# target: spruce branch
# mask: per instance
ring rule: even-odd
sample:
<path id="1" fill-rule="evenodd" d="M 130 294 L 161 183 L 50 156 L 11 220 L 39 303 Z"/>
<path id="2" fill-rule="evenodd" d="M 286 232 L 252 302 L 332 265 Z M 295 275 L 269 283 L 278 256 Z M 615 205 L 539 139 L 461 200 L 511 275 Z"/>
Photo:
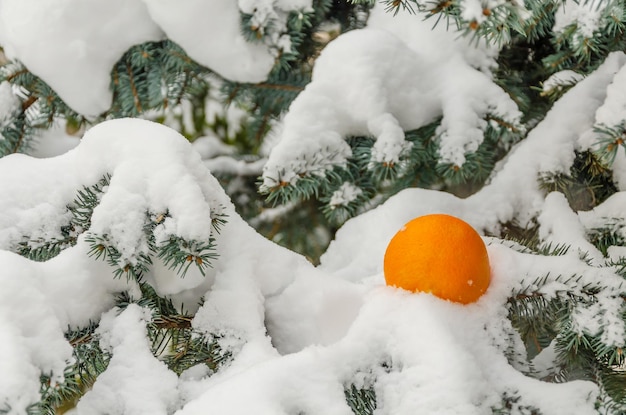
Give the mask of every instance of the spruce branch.
<path id="1" fill-rule="evenodd" d="M 593 154 L 607 167 L 611 167 L 618 152 L 626 150 L 626 129 L 623 125 L 613 126 L 608 126 L 602 124 L 594 126 L 594 131 L 598 137 Z"/>
<path id="2" fill-rule="evenodd" d="M 227 218 L 229 216 L 225 213 L 223 213 L 223 208 L 221 205 L 216 211 L 212 212 L 212 216 L 211 223 L 213 229 L 218 235 L 223 227 L 227 222 Z"/>
<path id="3" fill-rule="evenodd" d="M 621 231 L 625 227 L 621 220 L 606 218 L 605 226 L 595 228 L 588 230 L 588 234 L 587 236 L 589 240 L 605 257 L 608 255 L 608 251 L 611 246 L 624 246 L 626 242 Z M 614 265 L 620 265 L 619 263 Z"/>
<path id="4" fill-rule="evenodd" d="M 132 69 L 129 63 L 126 63 L 126 70 L 127 70 L 130 87 L 130 90 L 132 94 L 134 106 L 135 106 L 136 112 L 138 114 L 142 113 L 142 107 L 138 92 L 136 87 Z"/>
<path id="5" fill-rule="evenodd" d="M 299 93 L 304 89 L 302 86 L 296 85 L 291 85 L 272 83 L 264 82 L 259 83 L 253 85 L 256 88 L 276 90 Z"/>
<path id="6" fill-rule="evenodd" d="M 204 277 L 206 271 L 211 265 L 211 261 L 217 258 L 214 237 L 207 241 L 186 240 L 177 236 L 171 236 L 168 240 L 160 244 L 157 248 L 157 255 L 169 269 L 174 270 L 182 279 L 192 264 L 194 264 Z"/>
<path id="7" fill-rule="evenodd" d="M 140 282 L 141 298 L 133 298 L 126 292 L 119 295 L 116 302 L 117 306 L 122 310 L 130 304 L 136 304 L 151 311 L 151 318 L 147 323 L 147 330 L 151 345 L 151 353 L 165 363 L 169 369 L 179 375 L 188 368 L 200 364 L 206 365 L 211 372 L 215 372 L 223 365 L 228 363 L 232 357 L 231 353 L 222 349 L 219 345 L 219 336 L 208 336 L 195 330 L 192 325 L 193 316 L 175 307 L 171 300 L 158 295 L 152 286 L 144 282 Z"/>
<path id="8" fill-rule="evenodd" d="M 67 248 L 75 245 L 77 240 L 76 236 L 69 227 L 62 227 L 61 230 L 62 238 L 53 238 L 50 240 L 45 240 L 41 239 L 36 241 L 30 240 L 20 242 L 17 251 L 17 253 L 33 261 L 42 262 L 46 261 L 58 255 L 62 251 Z"/>
<path id="9" fill-rule="evenodd" d="M 91 219 L 94 210 L 99 203 L 109 184 L 110 186 L 111 174 L 107 173 L 96 183 L 90 187 L 84 186 L 80 191 L 79 189 L 73 202 L 66 207 L 71 212 L 72 216 L 71 224 L 79 233 L 89 229 L 91 225 Z"/>
<path id="10" fill-rule="evenodd" d="M 355 415 L 374 415 L 377 406 L 375 390 L 371 387 L 357 388 L 356 384 L 352 384 L 348 387 L 344 388 L 344 394 L 348 405 Z"/>
<path id="11" fill-rule="evenodd" d="M 73 363 L 67 366 L 64 372 L 64 380 L 60 383 L 53 383 L 49 375 L 41 375 L 41 400 L 27 408 L 27 414 L 32 415 L 51 415 L 62 414 L 75 407 L 79 400 L 93 385 L 98 377 L 108 366 L 111 356 L 99 347 L 99 338 L 94 334 L 98 324 L 91 323 L 83 328 L 75 329 L 68 329 L 65 336 L 73 348 Z"/>
<path id="12" fill-rule="evenodd" d="M 97 260 L 105 260 L 113 269 L 113 274 L 115 278 L 120 278 L 124 276 L 129 280 L 141 281 L 144 273 L 148 271 L 152 263 L 151 255 L 147 252 L 136 252 L 133 258 L 124 257 L 115 245 L 115 241 L 112 241 L 108 235 L 100 235 L 88 232 L 85 241 L 91 246 L 87 254 Z"/>
<path id="13" fill-rule="evenodd" d="M 206 365 L 211 372 L 215 372 L 221 367 L 229 362 L 232 358 L 232 353 L 224 350 L 219 346 L 219 342 L 215 339 L 206 337 L 192 331 L 186 331 L 177 336 L 170 336 L 169 341 L 169 349 L 163 356 L 163 360 L 169 368 L 179 375 L 187 369 L 200 364 Z"/>
<path id="14" fill-rule="evenodd" d="M 556 174 L 552 173 L 544 173 L 539 178 L 539 187 L 547 192 L 558 191 L 565 195 L 573 210 L 577 211 L 584 210 L 588 210 L 600 204 L 613 194 L 617 192 L 617 188 L 613 180 L 612 173 L 600 160 L 594 152 L 590 151 L 576 151 L 574 161 L 569 174 L 561 173 Z"/>
<path id="15" fill-rule="evenodd" d="M 69 219 L 67 223 L 61 226 L 58 235 L 48 239 L 40 238 L 35 238 L 25 235 L 23 240 L 18 245 L 16 251 L 19 254 L 32 260 L 40 262 L 46 261 L 56 256 L 65 249 L 74 246 L 77 242 L 79 235 L 88 230 L 91 225 L 91 217 L 95 208 L 98 204 L 110 181 L 111 175 L 105 174 L 97 183 L 91 186 L 85 186 L 76 192 L 75 199 L 67 205 L 68 214 Z"/>

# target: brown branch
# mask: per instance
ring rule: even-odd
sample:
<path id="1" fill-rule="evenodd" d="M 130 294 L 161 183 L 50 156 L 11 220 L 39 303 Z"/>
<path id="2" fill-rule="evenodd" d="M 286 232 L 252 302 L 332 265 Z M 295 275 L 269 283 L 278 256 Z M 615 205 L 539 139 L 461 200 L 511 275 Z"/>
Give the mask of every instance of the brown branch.
<path id="1" fill-rule="evenodd" d="M 22 145 L 23 142 L 26 134 L 26 125 L 25 123 L 21 126 L 20 130 L 20 134 L 19 138 L 14 147 L 12 150 L 12 153 L 17 153 Z"/>
<path id="2" fill-rule="evenodd" d="M 80 344 L 84 344 L 89 342 L 93 339 L 93 335 L 91 332 L 80 337 L 72 339 L 69 342 L 72 347 L 75 347 Z"/>
<path id="3" fill-rule="evenodd" d="M 185 89 L 187 88 L 189 81 L 190 76 L 188 71 L 184 71 L 184 77 L 179 96 L 178 96 L 176 101 L 176 105 L 180 105 L 184 96 Z"/>
<path id="4" fill-rule="evenodd" d="M 186 55 L 180 53 L 174 50 L 168 50 L 168 52 L 169 54 L 182 60 L 186 63 L 189 64 L 193 64 L 194 62 L 193 60 Z"/>
<path id="5" fill-rule="evenodd" d="M 497 124 L 510 130 L 514 132 L 519 132 L 519 129 L 517 128 L 512 124 L 503 120 L 503 119 L 496 117 L 492 116 L 488 116 L 487 119 L 489 121 L 493 121 L 497 123 Z"/>
<path id="6" fill-rule="evenodd" d="M 130 83 L 131 89 L 131 91 L 133 95 L 135 107 L 137 109 L 138 113 L 142 113 L 142 108 L 138 92 L 135 85 L 133 76 L 132 71 L 132 69 L 128 63 L 126 65 Z"/>
<path id="7" fill-rule="evenodd" d="M 29 72 L 26 68 L 21 70 L 20 70 L 10 75 L 6 78 L 6 81 L 12 81 L 12 80 L 20 75 L 28 73 Z"/>
<path id="8" fill-rule="evenodd" d="M 259 127 L 255 135 L 255 139 L 256 143 L 260 143 L 265 132 L 266 127 L 271 114 L 267 113 L 264 116 L 260 126 Z"/>
<path id="9" fill-rule="evenodd" d="M 256 87 L 269 89 L 273 89 L 286 91 L 293 92 L 300 92 L 305 88 L 301 87 L 292 85 L 288 85 L 274 84 L 264 82 L 262 83 L 255 84 Z"/>
<path id="10" fill-rule="evenodd" d="M 40 97 L 30 96 L 29 98 L 22 103 L 22 112 L 24 112 L 30 108 L 39 98 Z"/>
<path id="11" fill-rule="evenodd" d="M 153 320 L 152 325 L 158 329 L 187 329 L 191 328 L 191 321 L 193 318 L 193 316 L 161 316 Z"/>
<path id="12" fill-rule="evenodd" d="M 229 104 L 232 103 L 235 97 L 239 91 L 240 87 L 238 84 L 231 92 L 227 98 L 226 102 Z"/>

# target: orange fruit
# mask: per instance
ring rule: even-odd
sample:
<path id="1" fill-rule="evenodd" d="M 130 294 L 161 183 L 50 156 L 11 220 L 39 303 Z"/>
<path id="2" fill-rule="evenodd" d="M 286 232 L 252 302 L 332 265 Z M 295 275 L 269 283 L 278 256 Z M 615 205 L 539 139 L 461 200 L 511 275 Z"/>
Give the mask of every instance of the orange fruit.
<path id="1" fill-rule="evenodd" d="M 384 274 L 387 285 L 398 287 L 411 291 L 431 293 L 440 298 L 464 304 L 475 302 L 488 289 L 490 282 L 490 267 L 486 247 L 480 235 L 467 223 L 453 216 L 442 214 L 432 214 L 412 219 L 390 241 L 384 256 Z"/>

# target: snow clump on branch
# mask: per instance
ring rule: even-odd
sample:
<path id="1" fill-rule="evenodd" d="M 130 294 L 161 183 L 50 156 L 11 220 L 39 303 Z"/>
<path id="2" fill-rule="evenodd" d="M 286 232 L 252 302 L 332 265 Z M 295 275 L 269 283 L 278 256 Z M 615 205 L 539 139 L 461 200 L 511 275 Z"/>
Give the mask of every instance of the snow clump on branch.
<path id="1" fill-rule="evenodd" d="M 434 27 L 418 17 L 404 13 L 391 16 L 378 7 L 372 11 L 368 28 L 347 32 L 333 41 L 323 50 L 314 67 L 312 81 L 295 100 L 283 120 L 279 141 L 270 154 L 263 176 L 262 190 L 266 191 L 278 186 L 295 183 L 299 178 L 308 175 L 321 175 L 334 167 L 342 167 L 353 153 L 344 139 L 350 135 L 372 136 L 376 139 L 371 156 L 371 163 L 396 164 L 412 145 L 405 138 L 404 132 L 422 127 L 441 118 L 437 132 L 441 162 L 462 166 L 467 153 L 475 152 L 483 141 L 489 115 L 496 116 L 511 125 L 518 125 L 522 114 L 508 94 L 493 82 L 488 71 L 497 52 L 483 44 L 477 48 L 457 33 Z M 401 34 L 395 27 L 415 27 Z M 403 19 L 414 19 L 410 25 L 397 23 Z"/>

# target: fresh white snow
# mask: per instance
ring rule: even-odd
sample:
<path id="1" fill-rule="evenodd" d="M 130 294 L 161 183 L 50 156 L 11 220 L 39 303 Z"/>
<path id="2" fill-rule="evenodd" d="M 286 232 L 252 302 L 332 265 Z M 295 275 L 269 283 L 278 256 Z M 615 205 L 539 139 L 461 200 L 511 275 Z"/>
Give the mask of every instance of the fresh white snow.
<path id="1" fill-rule="evenodd" d="M 503 393 L 523 395 L 518 404 L 536 406 L 552 414 L 592 414 L 597 388 L 587 381 L 551 385 L 525 375 L 505 359 L 505 351 L 525 352 L 507 317 L 506 299 L 513 290 L 520 290 L 549 273 L 553 276 L 539 290 L 549 297 L 566 288 L 575 292 L 600 279 L 607 289 L 598 298 L 604 313 L 591 319 L 583 308 L 576 312 L 581 332 L 597 330 L 598 324 L 609 324 L 608 340 L 620 346 L 625 334 L 619 315 L 622 280 L 608 268 L 590 267 L 575 255 L 544 257 L 517 252 L 494 239 L 486 239 L 492 270 L 492 285 L 477 303 L 465 306 L 384 286 L 381 261 L 388 241 L 406 221 L 421 214 L 443 212 L 458 215 L 481 229 L 488 206 L 432 190 L 406 190 L 379 207 L 346 223 L 316 268 L 300 256 L 265 240 L 241 219 L 190 143 L 171 129 L 147 121 L 126 119 L 109 121 L 90 129 L 77 148 L 57 157 L 36 160 L 19 154 L 0 159 L 1 186 L 11 198 L 0 200 L 3 222 L 2 245 L 8 247 L 27 230 L 20 224 L 49 229 L 79 186 L 92 183 L 106 172 L 112 173 L 111 182 L 93 219 L 93 228 L 114 232 L 118 223 L 125 223 L 126 234 L 117 235 L 120 241 L 127 241 L 129 252 L 138 247 L 133 217 L 147 208 L 157 211 L 168 207 L 172 213 L 172 230 L 187 237 L 206 238 L 211 225 L 206 222 L 212 206 L 222 206 L 229 220 L 217 238 L 219 256 L 205 278 L 189 276 L 182 279 L 164 268 L 147 274 L 154 287 L 186 306 L 205 299 L 192 323 L 197 330 L 221 336 L 222 347 L 234 352 L 234 361 L 212 376 L 198 367 L 178 379 L 147 352 L 144 326 L 145 312 L 134 305 L 121 314 L 112 309 L 114 291 L 126 289 L 136 293 L 135 284 L 113 279 L 107 264 L 88 257 L 84 238 L 49 262 L 35 263 L 5 251 L 1 257 L 0 326 L 4 353 L 0 354 L 0 401 L 10 403 L 14 414 L 37 397 L 39 371 L 51 372 L 59 379 L 72 350 L 62 336 L 65 327 L 85 325 L 89 319 L 101 321 L 99 331 L 114 360 L 72 413 L 85 414 L 98 413 L 111 398 L 110 413 L 120 414 L 149 400 L 152 413 L 247 413 L 276 414 L 296 412 L 350 414 L 343 396 L 343 386 L 352 382 L 369 382 L 375 377 L 380 414 L 398 414 L 414 412 L 472 414 L 488 412 Z M 554 200 L 541 223 L 552 223 L 570 208 Z M 557 279 L 559 274 L 582 276 L 577 281 Z M 566 231 L 582 233 L 582 224 Z M 550 235 L 562 235 L 555 226 Z M 146 387 L 132 392 L 139 383 Z"/>
<path id="2" fill-rule="evenodd" d="M 568 172 L 575 150 L 595 145 L 594 125 L 622 120 L 625 54 L 615 53 L 597 70 L 574 86 L 497 168 L 487 186 L 466 200 L 436 190 L 408 189 L 343 225 L 316 268 L 302 257 L 261 237 L 240 217 L 209 169 L 260 171 L 259 165 L 243 166 L 212 158 L 225 151 L 208 137 L 192 145 L 172 129 L 146 121 L 125 119 L 105 122 L 90 129 L 79 142 L 58 131 L 52 132 L 66 147 L 35 150 L 34 157 L 17 154 L 0 159 L 0 406 L 12 415 L 23 414 L 27 405 L 38 400 L 39 374 L 48 373 L 58 382 L 73 356 L 63 330 L 98 320 L 102 346 L 112 354 L 111 364 L 70 414 L 126 413 L 177 414 L 351 414 L 343 395 L 345 385 L 374 386 L 380 415 L 398 415 L 419 413 L 469 415 L 489 413 L 503 394 L 522 397 L 515 405 L 535 407 L 550 415 L 593 414 L 598 388 L 590 382 L 546 383 L 524 373 L 552 374 L 555 349 L 549 347 L 528 364 L 523 343 L 507 318 L 507 296 L 527 288 L 551 298 L 564 290 L 582 295 L 588 284 L 605 286 L 592 309 L 574 306 L 575 325 L 581 333 L 595 333 L 604 325 L 603 341 L 624 348 L 623 281 L 586 240 L 585 233 L 613 222 L 624 237 L 624 192 L 619 192 L 589 212 L 574 213 L 560 194 L 543 194 L 536 181 L 543 172 Z M 265 185 L 295 181 L 307 162 L 315 175 L 351 156 L 343 136 L 358 132 L 376 136 L 375 160 L 393 162 L 408 148 L 402 129 L 416 128 L 441 115 L 442 158 L 461 165 L 465 154 L 481 143 L 485 114 L 495 109 L 513 123 L 521 116 L 511 99 L 490 80 L 497 49 L 483 44 L 470 48 L 465 40 L 405 13 L 392 18 L 377 7 L 366 29 L 342 35 L 324 50 L 315 68 L 313 80 L 285 116 L 265 170 Z M 229 0 L 174 2 L 162 0 L 60 1 L 4 0 L 0 4 L 0 43 L 10 57 L 18 58 L 51 85 L 72 108 L 92 116 L 104 111 L 110 103 L 109 74 L 112 65 L 131 44 L 168 37 L 178 42 L 194 58 L 227 78 L 255 82 L 268 75 L 278 45 L 286 45 L 278 30 L 269 44 L 245 44 L 239 28 L 239 10 L 250 12 L 258 25 L 271 21 L 279 30 L 288 10 L 309 10 L 309 0 Z M 120 314 L 113 302 L 120 290 L 139 296 L 137 284 L 113 277 L 109 265 L 89 257 L 85 236 L 53 259 L 39 264 L 9 252 L 27 235 L 34 239 L 54 239 L 69 216 L 66 207 L 81 187 L 95 184 L 106 172 L 113 176 L 93 217 L 90 231 L 110 233 L 129 262 L 146 248 L 141 226 L 146 211 L 171 214 L 156 231 L 160 239 L 173 235 L 202 240 L 215 237 L 219 256 L 204 276 L 191 269 L 183 280 L 157 260 L 145 277 L 155 290 L 196 315 L 191 323 L 198 331 L 219 336 L 222 347 L 233 353 L 233 361 L 213 375 L 201 364 L 177 377 L 149 353 L 145 329 L 147 311 L 132 305 Z M 492 285 L 479 302 L 465 306 L 385 286 L 381 264 L 389 240 L 409 220 L 428 213 L 447 213 L 464 219 L 481 232 L 497 231 L 499 224 L 516 218 L 524 225 L 536 218 L 545 242 L 572 244 L 567 255 L 546 257 L 520 252 L 513 244 L 486 237 L 492 273 Z M 0 86 L 0 125 L 19 103 L 5 83 Z M 557 20 L 557 29 L 581 18 L 581 7 L 568 0 Z M 216 210 L 226 214 L 227 223 L 219 234 L 212 232 L 210 217 Z M 359 195 L 347 183 L 336 199 L 338 204 Z M 479 16 L 478 2 L 472 1 L 463 9 L 466 17 Z M 624 250 L 613 246 L 608 255 L 614 259 L 626 256 Z M 625 169 L 618 166 L 616 176 L 623 191 Z M 589 252 L 592 266 L 578 257 L 582 251 Z M 593 33 L 593 15 L 584 29 Z"/>
<path id="3" fill-rule="evenodd" d="M 512 125 L 517 125 L 521 114 L 509 96 L 490 79 L 489 68 L 493 67 L 497 49 L 482 43 L 477 47 L 454 31 L 447 31 L 443 24 L 434 28 L 431 21 L 405 11 L 394 15 L 385 12 L 383 7 L 374 7 L 366 29 L 349 31 L 328 44 L 316 61 L 311 82 L 291 105 L 280 127 L 280 139 L 270 154 L 264 173 L 263 189 L 269 189 L 281 183 L 295 183 L 302 174 L 317 175 L 336 166 L 343 166 L 352 152 L 344 140 L 347 135 L 368 135 L 376 138 L 372 153 L 372 162 L 395 164 L 410 147 L 404 136 L 404 131 L 419 128 L 442 116 L 442 122 L 437 132 L 440 142 L 439 151 L 442 162 L 463 166 L 466 153 L 475 151 L 483 140 L 487 114 L 496 114 Z"/>
<path id="4" fill-rule="evenodd" d="M 8 123 L 10 122 L 13 116 L 19 112 L 21 105 L 20 100 L 14 92 L 13 88 L 10 83 L 5 81 L 5 82 L 0 83 L 0 127 L 4 127 Z"/>
<path id="5" fill-rule="evenodd" d="M 595 31 L 600 30 L 601 18 L 603 10 L 601 6 L 602 1 L 598 0 L 593 0 L 581 2 L 573 0 L 565 0 L 557 10 L 555 17 L 555 23 L 553 29 L 557 32 L 561 32 L 570 26 L 574 26 L 579 34 L 580 40 L 593 37 Z"/>
<path id="6" fill-rule="evenodd" d="M 145 42 L 162 40 L 166 37 L 180 45 L 191 58 L 227 79 L 244 82 L 261 82 L 267 77 L 279 52 L 289 52 L 291 46 L 288 37 L 284 35 L 288 13 L 294 11 L 303 13 L 311 10 L 311 0 L 279 1 L 188 0 L 183 2 L 160 0 L 53 0 L 42 3 L 36 0 L 7 0 L 0 2 L 0 42 L 8 58 L 21 60 L 31 72 L 40 77 L 75 111 L 88 116 L 96 116 L 107 110 L 111 105 L 110 74 L 112 67 L 131 46 Z M 247 12 L 269 35 L 266 42 L 248 43 L 240 30 L 240 12 Z"/>
<path id="7" fill-rule="evenodd" d="M 8 0 L 0 2 L 0 42 L 8 58 L 20 60 L 35 74 L 41 77 L 72 109 L 89 116 L 95 116 L 110 108 L 112 96 L 109 90 L 110 74 L 114 64 L 128 48 L 139 43 L 163 38 L 163 32 L 149 17 L 146 7 L 141 0 L 54 0 L 43 2 L 35 0 Z"/>

